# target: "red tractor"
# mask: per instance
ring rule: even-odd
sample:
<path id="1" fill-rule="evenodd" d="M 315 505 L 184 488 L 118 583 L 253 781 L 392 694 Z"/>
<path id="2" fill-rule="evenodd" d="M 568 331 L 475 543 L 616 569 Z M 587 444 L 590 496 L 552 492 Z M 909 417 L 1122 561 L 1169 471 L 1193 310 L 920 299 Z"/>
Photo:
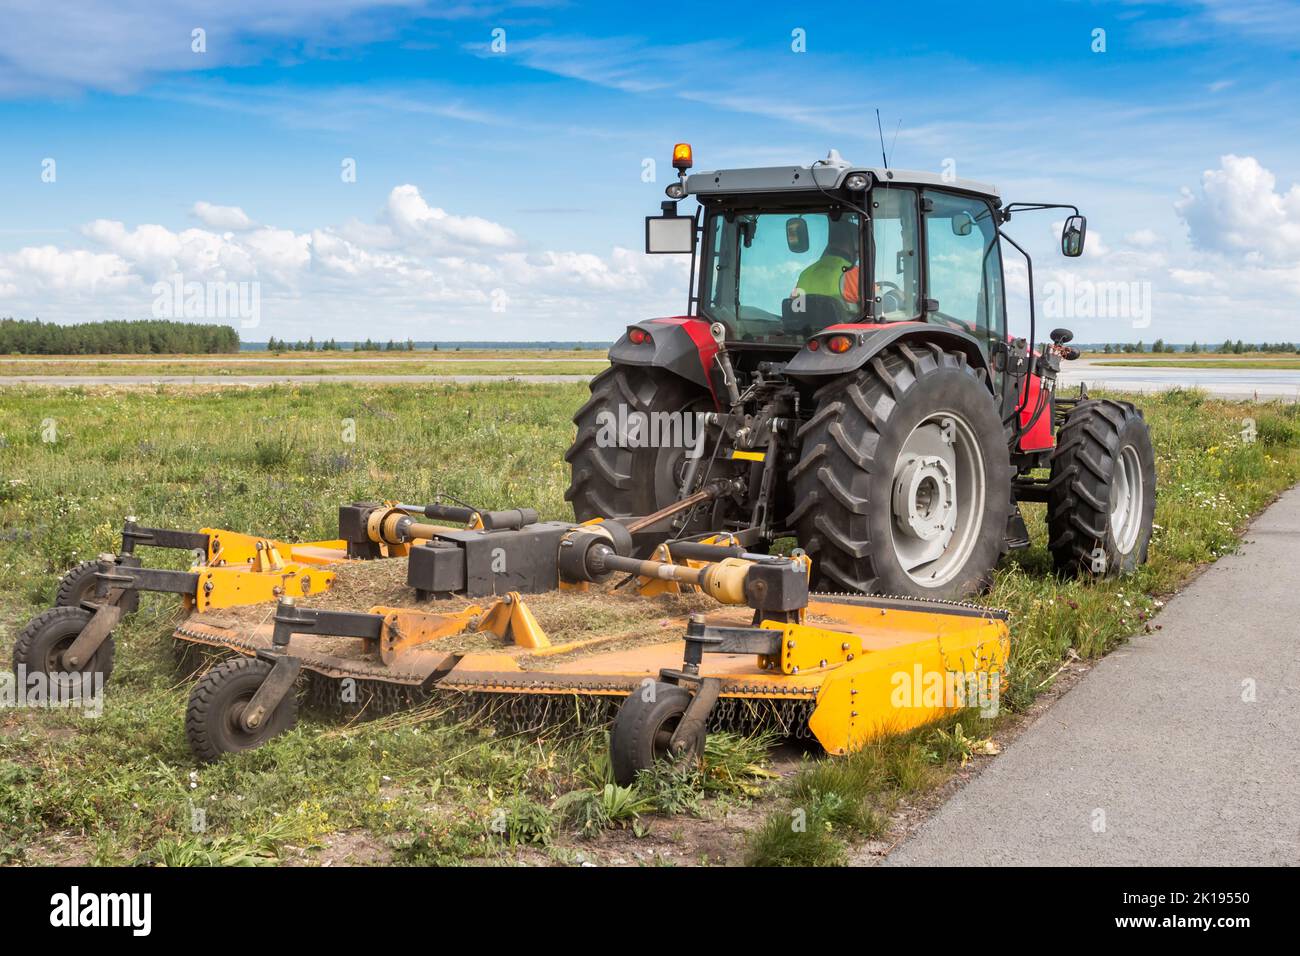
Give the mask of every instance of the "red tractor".
<path id="1" fill-rule="evenodd" d="M 1002 202 L 993 186 L 921 172 L 851 166 L 835 153 L 809 166 L 732 169 L 690 174 L 691 147 L 680 143 L 673 152 L 678 175 L 658 216 L 646 217 L 646 252 L 690 255 L 691 281 L 687 314 L 634 322 L 608 352 L 612 366 L 591 382 L 591 397 L 577 413 L 568 496 L 578 518 L 664 515 L 637 523 L 648 543 L 727 531 L 731 544 L 756 553 L 790 536 L 813 558 L 814 587 L 830 590 L 954 599 L 986 587 L 1001 556 L 1029 543 L 1019 501 L 1047 502 L 1050 552 L 1059 571 L 1103 575 L 1129 572 L 1146 559 L 1155 502 L 1154 452 L 1141 410 L 1126 402 L 1055 394 L 1060 362 L 1078 357 L 1069 329 L 1052 330 L 1049 343 L 1037 348 L 1031 290 L 1028 339 L 1007 335 L 1003 243 L 1025 257 L 1032 291 L 1031 258 L 1002 228 L 1015 212 L 1068 209 L 1060 246 L 1065 257 L 1082 254 L 1087 220 L 1071 205 Z M 679 215 L 677 203 L 690 195 L 699 203 L 693 215 Z"/>

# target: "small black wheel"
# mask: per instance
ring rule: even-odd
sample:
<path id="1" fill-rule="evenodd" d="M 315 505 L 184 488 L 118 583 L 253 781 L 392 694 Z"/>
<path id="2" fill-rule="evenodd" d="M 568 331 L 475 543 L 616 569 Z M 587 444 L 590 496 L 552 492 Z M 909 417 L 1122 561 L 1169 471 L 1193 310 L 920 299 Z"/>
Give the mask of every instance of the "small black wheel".
<path id="1" fill-rule="evenodd" d="M 33 618 L 17 636 L 13 658 L 14 670 L 21 682 L 23 675 L 44 674 L 54 680 L 51 689 L 62 693 L 73 692 L 79 687 L 85 688 L 84 680 L 88 677 L 101 687 L 106 684 L 112 671 L 115 651 L 114 639 L 110 633 L 91 658 L 80 667 L 70 669 L 62 662 L 63 654 L 73 643 L 94 615 L 93 611 L 79 607 L 56 607 L 45 611 Z"/>
<path id="2" fill-rule="evenodd" d="M 295 691 L 291 689 L 267 720 L 257 730 L 251 731 L 241 725 L 243 710 L 274 668 L 270 663 L 255 658 L 239 657 L 214 666 L 197 682 L 190 695 L 185 722 L 187 739 L 192 752 L 202 762 L 213 762 L 224 754 L 258 748 L 270 739 L 292 728 L 297 720 L 298 701 Z"/>
<path id="3" fill-rule="evenodd" d="M 56 594 L 55 607 L 79 607 L 88 602 L 95 603 L 95 593 L 98 581 L 96 574 L 98 567 L 98 560 L 86 560 L 67 571 L 61 579 Z M 124 615 L 132 613 L 139 607 L 139 591 L 129 590 L 121 596 L 119 603 Z"/>
<path id="4" fill-rule="evenodd" d="M 80 607 L 84 601 L 93 598 L 97 583 L 96 573 L 98 566 L 98 560 L 88 560 L 80 563 L 67 572 L 61 579 L 57 589 L 55 607 Z"/>
<path id="5" fill-rule="evenodd" d="M 632 785 L 638 771 L 651 768 L 658 759 L 699 758 L 704 753 L 705 735 L 703 727 L 679 754 L 670 753 L 669 745 L 674 732 L 692 699 L 692 695 L 680 686 L 660 681 L 634 690 L 621 705 L 610 732 L 610 762 L 615 781 L 622 786 Z"/>
<path id="6" fill-rule="evenodd" d="M 1059 433 L 1058 444 L 1052 458 L 1048 504 L 1049 546 L 1057 571 L 1064 574 L 1090 574 L 1099 577 L 1129 573 L 1147 560 L 1156 503 L 1156 477 L 1154 453 L 1148 428 L 1140 410 L 1130 403 L 1101 399 L 1081 402 L 1070 411 Z"/>

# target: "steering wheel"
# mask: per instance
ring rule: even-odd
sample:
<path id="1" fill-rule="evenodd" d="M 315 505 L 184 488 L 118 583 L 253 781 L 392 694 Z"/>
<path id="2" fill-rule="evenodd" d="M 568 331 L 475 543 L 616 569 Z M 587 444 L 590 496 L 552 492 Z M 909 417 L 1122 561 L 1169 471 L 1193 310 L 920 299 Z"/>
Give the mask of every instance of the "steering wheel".
<path id="1" fill-rule="evenodd" d="M 875 284 L 877 288 L 877 298 L 881 304 L 880 312 L 881 316 L 888 312 L 898 311 L 903 308 L 904 297 L 900 285 L 888 280 L 878 280 Z M 884 289 L 884 295 L 879 294 L 881 289 Z"/>

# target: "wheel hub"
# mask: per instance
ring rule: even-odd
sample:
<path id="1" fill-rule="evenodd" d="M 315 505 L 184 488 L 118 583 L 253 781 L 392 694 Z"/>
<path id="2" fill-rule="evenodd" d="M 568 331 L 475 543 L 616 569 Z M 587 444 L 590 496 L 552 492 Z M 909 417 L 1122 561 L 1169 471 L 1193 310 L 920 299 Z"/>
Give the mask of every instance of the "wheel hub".
<path id="1" fill-rule="evenodd" d="M 954 477 L 949 463 L 937 456 L 913 456 L 903 461 L 894 485 L 893 508 L 900 530 L 909 537 L 926 542 L 939 541 L 940 547 L 944 546 L 955 530 L 955 515 L 956 493 Z"/>
<path id="2" fill-rule="evenodd" d="M 891 497 L 893 551 L 896 559 L 905 573 L 921 587 L 941 587 L 962 573 L 980 535 L 986 490 L 983 452 L 972 425 L 957 411 L 938 411 L 919 422 L 904 442 L 895 461 Z"/>

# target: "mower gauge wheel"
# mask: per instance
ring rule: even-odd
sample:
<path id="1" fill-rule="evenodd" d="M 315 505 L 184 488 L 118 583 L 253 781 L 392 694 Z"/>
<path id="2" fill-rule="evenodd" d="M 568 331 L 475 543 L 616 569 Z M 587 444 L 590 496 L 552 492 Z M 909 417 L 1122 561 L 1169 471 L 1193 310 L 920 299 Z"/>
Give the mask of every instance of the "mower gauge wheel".
<path id="1" fill-rule="evenodd" d="M 19 634 L 15 644 L 13 662 L 16 675 L 22 669 L 28 677 L 37 673 L 47 675 L 51 682 L 50 692 L 66 695 L 75 694 L 79 690 L 92 691 L 83 683 L 88 676 L 101 687 L 106 684 L 113 668 L 115 646 L 110 634 L 85 664 L 71 669 L 64 663 L 63 656 L 94 616 L 94 611 L 80 607 L 54 607 L 34 617 Z"/>
<path id="2" fill-rule="evenodd" d="M 273 665 L 260 659 L 241 657 L 226 661 L 209 670 L 195 685 L 190 696 L 185 723 L 187 740 L 194 755 L 201 761 L 213 762 L 224 754 L 257 748 L 273 737 L 292 728 L 296 722 L 298 706 L 296 694 L 291 689 L 268 719 L 255 729 L 245 727 L 241 718 L 244 710 L 273 669 Z"/>
<path id="3" fill-rule="evenodd" d="M 610 730 L 610 761 L 615 781 L 621 786 L 629 786 L 634 782 L 638 771 L 649 769 L 660 759 L 678 760 L 698 759 L 704 754 L 705 734 L 703 729 L 678 753 L 671 752 L 669 744 L 677 727 L 692 699 L 692 695 L 680 686 L 660 681 L 638 687 L 625 699 Z"/>

